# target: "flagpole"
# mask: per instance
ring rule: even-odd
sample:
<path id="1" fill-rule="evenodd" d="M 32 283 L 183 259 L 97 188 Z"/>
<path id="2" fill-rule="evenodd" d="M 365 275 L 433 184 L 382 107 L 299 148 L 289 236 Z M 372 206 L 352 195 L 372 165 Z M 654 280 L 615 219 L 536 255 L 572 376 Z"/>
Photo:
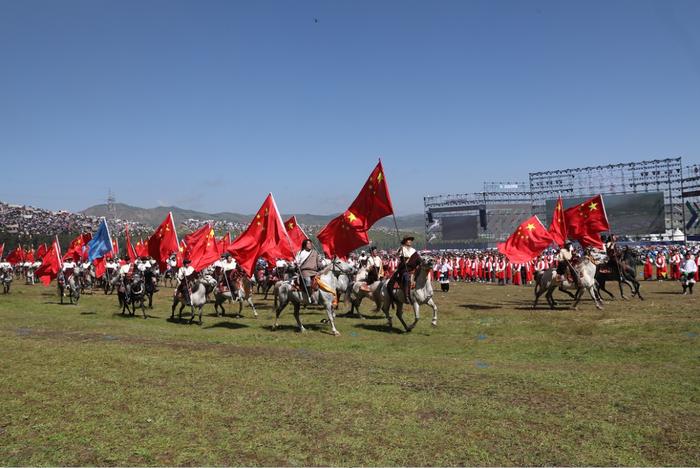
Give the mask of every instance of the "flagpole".
<path id="1" fill-rule="evenodd" d="M 295 265 L 296 263 L 294 254 L 294 250 L 291 244 L 291 240 L 287 232 L 283 221 L 282 221 L 280 212 L 277 206 L 273 195 L 270 192 L 270 196 L 276 212 L 278 219 L 281 224 L 291 252 L 292 252 L 292 260 Z M 312 301 L 305 283 L 303 277 L 300 267 L 300 265 L 296 265 L 299 276 L 299 281 L 303 286 L 305 292 L 310 303 Z"/>

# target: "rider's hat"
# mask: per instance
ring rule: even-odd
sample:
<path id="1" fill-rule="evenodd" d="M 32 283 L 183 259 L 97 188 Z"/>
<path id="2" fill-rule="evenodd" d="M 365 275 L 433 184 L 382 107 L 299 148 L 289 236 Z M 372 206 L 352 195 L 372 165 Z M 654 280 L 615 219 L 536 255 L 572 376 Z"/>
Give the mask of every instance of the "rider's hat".
<path id="1" fill-rule="evenodd" d="M 416 238 L 412 236 L 406 236 L 401 240 L 401 244 L 404 245 L 408 240 L 412 241 Z"/>

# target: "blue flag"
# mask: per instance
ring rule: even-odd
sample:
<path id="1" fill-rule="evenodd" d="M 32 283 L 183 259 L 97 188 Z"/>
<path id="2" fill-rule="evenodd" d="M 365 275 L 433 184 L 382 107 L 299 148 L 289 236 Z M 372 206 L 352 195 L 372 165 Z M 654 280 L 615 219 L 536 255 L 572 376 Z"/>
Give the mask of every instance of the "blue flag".
<path id="1" fill-rule="evenodd" d="M 90 263 L 95 259 L 101 258 L 113 250 L 112 242 L 107 223 L 103 216 L 101 222 L 96 232 L 88 244 L 89 251 L 88 256 Z"/>

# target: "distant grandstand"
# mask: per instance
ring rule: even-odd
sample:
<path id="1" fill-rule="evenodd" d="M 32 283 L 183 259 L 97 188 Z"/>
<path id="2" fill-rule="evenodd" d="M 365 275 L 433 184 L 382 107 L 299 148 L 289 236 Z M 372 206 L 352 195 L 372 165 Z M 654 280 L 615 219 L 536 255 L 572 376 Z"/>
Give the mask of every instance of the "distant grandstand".
<path id="1" fill-rule="evenodd" d="M 426 238 L 431 248 L 486 248 L 505 240 L 524 219 L 535 213 L 547 226 L 557 198 L 562 195 L 566 208 L 593 196 L 603 193 L 612 232 L 637 239 L 652 236 L 686 237 L 690 240 L 698 240 L 700 235 L 700 165 L 683 166 L 681 157 L 637 162 L 529 173 L 527 182 L 485 182 L 483 191 L 463 194 L 449 194 L 424 197 Z"/>

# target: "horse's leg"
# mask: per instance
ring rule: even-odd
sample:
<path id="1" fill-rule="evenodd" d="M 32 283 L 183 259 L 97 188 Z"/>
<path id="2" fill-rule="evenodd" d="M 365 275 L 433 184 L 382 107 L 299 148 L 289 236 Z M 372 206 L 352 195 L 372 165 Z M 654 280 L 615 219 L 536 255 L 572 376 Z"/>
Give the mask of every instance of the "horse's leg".
<path id="1" fill-rule="evenodd" d="M 571 298 L 575 300 L 576 296 L 576 294 L 571 293 L 569 290 L 565 289 L 560 285 L 559 290 L 565 293 L 571 297 Z"/>
<path id="2" fill-rule="evenodd" d="M 615 296 L 609 291 L 605 288 L 606 281 L 599 281 L 598 283 L 598 287 L 599 291 L 604 291 L 609 297 L 610 295 L 611 300 L 615 300 Z"/>
<path id="3" fill-rule="evenodd" d="M 592 285 L 592 286 L 588 288 L 589 293 L 594 301 L 595 305 L 597 309 L 601 310 L 603 309 L 602 300 L 597 296 L 596 291 L 595 285 Z"/>
<path id="4" fill-rule="evenodd" d="M 402 324 L 405 330 L 405 331 L 410 332 L 410 329 L 403 318 L 403 303 L 401 302 L 397 302 L 396 307 L 397 307 L 396 311 L 396 315 Z"/>
<path id="5" fill-rule="evenodd" d="M 340 332 L 336 329 L 334 321 L 334 313 L 332 305 L 332 299 L 326 296 L 319 292 L 319 298 L 323 298 L 324 305 L 327 314 L 328 320 L 331 326 L 333 335 L 336 336 L 340 336 Z"/>
<path id="6" fill-rule="evenodd" d="M 286 306 L 288 301 L 288 298 L 281 298 L 278 302 L 277 300 L 277 296 L 275 296 L 275 305 L 276 303 L 275 312 L 275 319 L 272 328 L 273 330 L 277 329 L 278 325 L 278 321 L 282 311 Z"/>
<path id="7" fill-rule="evenodd" d="M 624 291 L 622 285 L 624 281 L 622 278 L 618 278 L 618 283 L 620 291 L 621 296 L 623 300 L 627 300 L 628 298 L 624 295 Z"/>
<path id="8" fill-rule="evenodd" d="M 639 298 L 639 299 L 643 301 L 644 299 L 641 294 L 640 290 L 640 286 L 641 286 L 640 282 L 635 280 L 635 285 L 636 293 Z"/>
<path id="9" fill-rule="evenodd" d="M 247 298 L 247 302 L 250 306 L 253 312 L 255 318 L 259 317 L 255 307 L 252 295 L 251 295 Z"/>
<path id="10" fill-rule="evenodd" d="M 203 312 L 203 308 L 204 304 L 203 304 L 201 305 L 200 305 L 198 309 L 199 309 L 199 325 L 201 326 L 203 323 L 202 316 Z"/>
<path id="11" fill-rule="evenodd" d="M 573 310 L 577 310 L 578 304 L 580 301 L 582 294 L 582 289 L 580 286 L 576 291 L 574 302 L 572 306 Z"/>
<path id="12" fill-rule="evenodd" d="M 389 300 L 391 299 L 385 299 L 385 301 L 382 307 L 382 310 L 387 320 L 387 324 L 390 332 L 391 330 L 392 332 L 393 328 L 392 317 L 391 317 L 389 309 L 390 309 L 390 305 Z"/>
<path id="13" fill-rule="evenodd" d="M 300 304 L 298 303 L 294 303 L 294 312 L 293 312 L 295 319 L 297 323 L 299 332 L 305 332 L 306 330 L 303 326 L 303 325 L 300 318 Z"/>
<path id="14" fill-rule="evenodd" d="M 433 310 L 433 317 L 431 323 L 432 326 L 437 326 L 438 316 L 438 308 L 434 301 L 432 297 L 427 301 L 428 306 L 429 304 Z"/>
<path id="15" fill-rule="evenodd" d="M 554 288 L 552 288 L 550 287 L 547 291 L 545 295 L 545 296 L 550 307 L 550 309 L 554 309 L 555 304 L 554 300 L 552 296 Z"/>
<path id="16" fill-rule="evenodd" d="M 175 319 L 174 318 L 175 309 L 179 301 L 178 301 L 177 297 L 174 297 L 173 299 L 173 303 L 171 309 L 171 319 Z"/>
<path id="17" fill-rule="evenodd" d="M 414 321 L 409 327 L 411 331 L 417 324 L 420 318 L 420 305 L 417 300 L 416 300 L 411 303 L 414 313 Z"/>

